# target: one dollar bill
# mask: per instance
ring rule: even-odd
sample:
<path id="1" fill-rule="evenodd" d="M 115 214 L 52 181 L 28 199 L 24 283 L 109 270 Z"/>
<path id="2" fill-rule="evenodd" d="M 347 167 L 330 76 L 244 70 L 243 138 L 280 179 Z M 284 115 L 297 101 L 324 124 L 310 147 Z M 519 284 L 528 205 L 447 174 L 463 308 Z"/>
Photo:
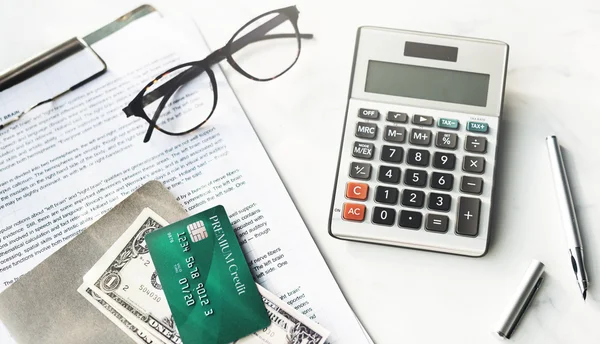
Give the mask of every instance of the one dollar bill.
<path id="1" fill-rule="evenodd" d="M 238 344 L 324 344 L 330 332 L 312 320 L 302 314 L 281 300 L 275 295 L 259 285 L 257 285 L 261 294 L 271 321 L 270 325 L 264 329 L 238 340 L 233 343 Z"/>
<path id="2" fill-rule="evenodd" d="M 97 309 L 130 337 L 134 341 L 139 344 L 165 344 L 155 337 L 133 323 L 126 317 L 114 308 L 99 295 L 92 291 L 89 287 L 84 284 L 79 287 L 77 291 Z"/>

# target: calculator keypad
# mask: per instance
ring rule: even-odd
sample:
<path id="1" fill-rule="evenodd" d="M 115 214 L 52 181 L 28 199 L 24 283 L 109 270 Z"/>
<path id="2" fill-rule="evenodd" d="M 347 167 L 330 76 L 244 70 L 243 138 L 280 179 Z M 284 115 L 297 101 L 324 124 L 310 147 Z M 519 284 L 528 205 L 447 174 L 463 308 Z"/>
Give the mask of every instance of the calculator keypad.
<path id="1" fill-rule="evenodd" d="M 438 237 L 452 235 L 468 239 L 480 236 L 482 200 L 487 203 L 491 186 L 487 164 L 493 161 L 494 138 L 490 136 L 490 126 L 486 122 L 465 120 L 465 114 L 455 118 L 448 116 L 431 116 L 425 113 L 412 113 L 408 111 L 387 111 L 383 106 L 379 109 L 368 107 L 358 109 L 358 115 L 348 131 L 351 136 L 348 149 L 352 152 L 341 152 L 348 156 L 349 172 L 343 185 L 345 192 L 340 216 L 349 222 L 367 222 L 376 227 L 370 229 L 366 227 L 364 231 L 387 227 L 386 231 L 407 229 Z M 486 210 L 485 217 L 490 213 Z"/>

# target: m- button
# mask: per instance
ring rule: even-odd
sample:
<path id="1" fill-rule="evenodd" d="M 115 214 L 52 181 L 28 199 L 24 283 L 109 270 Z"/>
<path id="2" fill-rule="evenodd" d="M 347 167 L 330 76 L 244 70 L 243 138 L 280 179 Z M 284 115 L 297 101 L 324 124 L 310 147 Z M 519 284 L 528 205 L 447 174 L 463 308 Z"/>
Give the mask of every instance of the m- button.
<path id="1" fill-rule="evenodd" d="M 368 184 L 364 183 L 348 182 L 350 183 L 347 183 L 346 193 L 346 197 L 350 199 L 362 200 L 366 200 L 368 194 L 368 190 L 369 188 Z"/>
<path id="2" fill-rule="evenodd" d="M 364 204 L 346 203 L 344 203 L 343 210 L 343 218 L 347 220 L 358 221 L 363 221 L 365 217 L 366 207 Z"/>

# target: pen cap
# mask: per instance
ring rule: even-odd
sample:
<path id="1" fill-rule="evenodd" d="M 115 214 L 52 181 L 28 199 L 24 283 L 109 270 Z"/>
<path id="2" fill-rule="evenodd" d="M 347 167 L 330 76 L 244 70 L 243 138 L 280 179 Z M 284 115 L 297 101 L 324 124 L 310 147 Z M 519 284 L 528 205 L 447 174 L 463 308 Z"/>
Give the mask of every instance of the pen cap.
<path id="1" fill-rule="evenodd" d="M 500 336 L 504 338 L 509 339 L 513 333 L 517 326 L 532 300 L 542 281 L 543 280 L 544 264 L 536 260 L 533 260 L 524 275 L 519 285 L 517 290 L 512 297 L 497 326 L 495 332 Z"/>

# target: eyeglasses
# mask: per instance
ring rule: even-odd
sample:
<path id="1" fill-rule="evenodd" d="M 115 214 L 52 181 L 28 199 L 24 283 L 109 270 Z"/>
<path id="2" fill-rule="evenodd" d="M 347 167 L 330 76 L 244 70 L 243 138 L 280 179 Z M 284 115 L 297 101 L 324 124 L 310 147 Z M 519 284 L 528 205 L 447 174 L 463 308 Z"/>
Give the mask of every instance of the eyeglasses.
<path id="1" fill-rule="evenodd" d="M 128 117 L 135 116 L 147 121 L 149 125 L 143 141 L 148 143 L 155 128 L 165 134 L 175 136 L 187 134 L 197 129 L 209 120 L 215 110 L 218 98 L 217 85 L 214 73 L 210 68 L 225 59 L 237 72 L 255 81 L 270 81 L 286 73 L 298 60 L 301 49 L 301 39 L 313 39 L 313 34 L 300 34 L 297 24 L 299 13 L 295 5 L 267 12 L 253 19 L 240 28 L 232 37 L 225 46 L 211 53 L 204 60 L 185 63 L 169 69 L 147 84 L 137 96 L 123 110 Z"/>

